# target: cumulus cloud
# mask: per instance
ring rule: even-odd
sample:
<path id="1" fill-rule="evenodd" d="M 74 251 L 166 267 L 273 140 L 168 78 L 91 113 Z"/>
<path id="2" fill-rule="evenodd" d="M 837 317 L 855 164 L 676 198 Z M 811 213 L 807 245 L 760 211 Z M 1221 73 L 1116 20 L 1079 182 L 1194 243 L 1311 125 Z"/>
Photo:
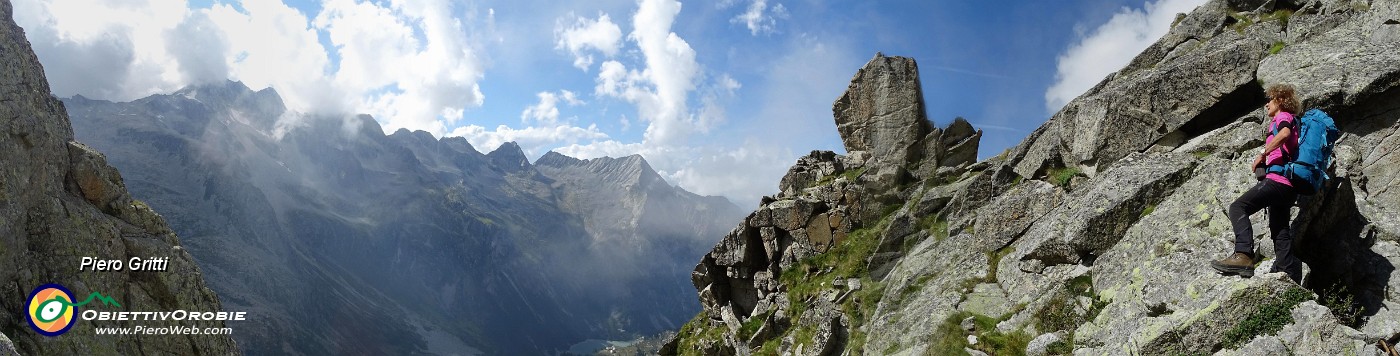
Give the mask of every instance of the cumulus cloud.
<path id="1" fill-rule="evenodd" d="M 274 87 L 292 110 L 331 115 L 370 113 L 391 130 L 402 128 L 428 131 L 441 136 L 461 118 L 465 109 L 480 106 L 485 98 L 479 87 L 484 67 L 462 18 L 472 17 L 447 0 L 377 2 L 353 0 L 328 0 L 321 4 L 321 12 L 312 17 L 278 0 L 241 0 L 234 3 L 215 3 L 207 9 L 190 10 L 188 2 L 177 0 L 136 0 L 116 2 L 93 0 L 18 0 L 15 17 L 25 29 L 43 63 L 55 94 L 64 97 L 79 94 L 95 98 L 124 101 L 159 93 L 170 93 L 184 86 L 236 79 L 255 89 Z"/>
<path id="2" fill-rule="evenodd" d="M 24 28 L 34 50 L 42 62 L 53 93 L 63 97 L 81 94 L 88 97 L 117 100 L 130 100 L 156 93 L 172 91 L 182 86 L 181 63 L 167 51 L 166 34 L 179 25 L 189 12 L 182 2 L 171 0 L 135 0 L 116 3 L 93 0 L 19 0 L 14 3 L 14 20 Z"/>
<path id="3" fill-rule="evenodd" d="M 730 22 L 736 24 L 743 24 L 755 36 L 762 34 L 774 32 L 777 21 L 788 17 L 788 13 L 785 6 L 780 3 L 776 3 L 770 8 L 767 0 L 752 0 L 746 8 L 744 12 L 731 18 Z M 726 1 L 719 4 L 723 7 L 727 7 L 733 4 L 733 1 Z"/>
<path id="4" fill-rule="evenodd" d="M 241 81 L 251 88 L 256 89 L 274 87 L 292 110 L 342 115 L 349 112 L 346 92 L 331 84 L 327 78 L 327 70 L 331 63 L 330 57 L 319 41 L 317 30 L 311 26 L 305 14 L 277 0 L 244 0 L 239 8 L 229 4 L 216 4 L 207 10 L 212 21 L 225 35 L 229 44 L 228 52 L 231 58 L 229 79 Z"/>
<path id="5" fill-rule="evenodd" d="M 166 44 L 175 60 L 179 65 L 179 71 L 183 75 L 182 82 L 190 84 L 204 84 L 215 83 L 227 80 L 229 74 L 228 55 L 228 44 L 223 33 L 205 12 L 196 12 L 191 14 L 165 35 Z"/>
<path id="6" fill-rule="evenodd" d="M 595 97 L 619 99 L 635 106 L 637 114 L 633 119 L 621 118 L 624 127 L 637 123 L 646 126 L 640 143 L 611 139 L 580 142 L 553 149 L 559 153 L 580 158 L 614 157 L 641 153 L 668 182 L 699 194 L 724 196 L 736 202 L 748 203 L 776 191 L 775 182 L 797 156 L 771 138 L 747 140 L 739 148 L 691 143 L 691 137 L 704 135 L 727 120 L 726 107 L 744 85 L 727 73 L 706 75 L 705 70 L 696 60 L 695 50 L 678 34 L 672 31 L 672 26 L 681 9 L 681 4 L 673 0 L 640 0 L 631 22 L 632 28 L 624 45 L 634 45 L 642 60 L 638 63 L 624 64 L 625 57 L 605 60 L 598 67 L 594 90 Z M 796 73 L 793 78 L 808 78 L 810 73 Z M 814 108 L 826 107 L 831 99 L 827 100 Z M 537 114 L 539 110 L 527 110 L 526 114 Z M 777 11 L 773 9 L 761 4 L 757 7 Z M 819 109 L 817 114 L 806 117 L 822 117 Z"/>
<path id="7" fill-rule="evenodd" d="M 1144 4 L 1144 9 L 1123 8 L 1109 20 L 1078 40 L 1059 56 L 1055 83 L 1045 93 L 1047 110 L 1051 112 L 1057 111 L 1070 101 L 1096 84 L 1109 74 L 1123 67 L 1138 53 L 1145 49 L 1167 32 L 1178 13 L 1188 13 L 1206 0 L 1158 0 Z"/>
<path id="8" fill-rule="evenodd" d="M 621 46 L 622 31 L 618 25 L 612 22 L 609 15 L 601 12 L 596 20 L 580 16 L 576 16 L 571 13 L 568 17 L 574 18 L 572 23 L 566 25 L 566 21 L 562 18 L 556 21 L 555 35 L 556 41 L 556 49 L 567 49 L 574 58 L 573 65 L 578 68 L 587 71 L 595 61 L 593 52 L 597 52 L 607 57 L 611 57 L 617 54 Z"/>
<path id="9" fill-rule="evenodd" d="M 674 0 L 642 0 L 632 22 L 633 30 L 627 37 L 637 45 L 644 59 L 644 67 L 640 69 L 629 69 L 619 61 L 611 60 L 601 64 L 595 90 L 597 95 L 619 98 L 637 106 L 640 120 L 647 123 L 643 141 L 657 145 L 683 145 L 691 133 L 699 129 L 687 103 L 689 94 L 694 91 L 701 74 L 700 67 L 695 58 L 695 52 L 686 41 L 670 30 L 675 18 L 681 9 L 681 4 Z"/>
<path id="10" fill-rule="evenodd" d="M 562 90 L 556 93 L 554 92 L 541 92 L 536 95 L 539 99 L 537 104 L 528 107 L 522 112 L 521 117 L 522 122 L 527 124 L 532 121 L 536 123 L 552 126 L 558 125 L 560 113 L 559 114 L 558 106 L 561 101 L 566 104 L 571 106 L 575 106 L 583 104 L 582 100 L 578 99 L 574 92 L 566 90 Z"/>
<path id="11" fill-rule="evenodd" d="M 334 82 L 352 93 L 356 111 L 373 114 L 390 131 L 400 128 L 424 130 L 441 137 L 461 118 L 465 109 L 480 106 L 485 100 L 478 83 L 484 75 L 484 69 L 462 22 L 453 16 L 461 14 L 446 0 L 408 2 L 395 0 L 386 7 L 375 3 L 350 0 L 332 0 L 323 4 L 323 9 L 315 21 L 315 26 L 329 33 L 331 42 L 342 59 Z"/>

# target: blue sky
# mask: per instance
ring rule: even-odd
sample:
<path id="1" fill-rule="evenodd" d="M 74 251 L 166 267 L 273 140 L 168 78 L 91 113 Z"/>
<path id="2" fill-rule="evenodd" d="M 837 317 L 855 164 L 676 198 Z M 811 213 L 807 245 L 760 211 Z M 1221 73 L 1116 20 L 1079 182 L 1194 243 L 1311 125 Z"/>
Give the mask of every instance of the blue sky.
<path id="1" fill-rule="evenodd" d="M 876 53 L 913 57 L 919 62 L 929 117 L 941 126 L 959 115 L 985 131 L 980 156 L 990 157 L 1016 144 L 1068 100 L 1123 64 L 1167 30 L 1175 13 L 1188 11 L 1205 0 L 957 1 L 843 1 L 797 0 L 407 1 L 326 0 L 322 1 L 16 0 L 16 19 L 27 32 L 59 97 L 76 95 L 121 101 L 227 79 L 239 80 L 256 89 L 273 86 L 297 112 L 314 115 L 374 114 L 388 130 L 405 128 L 466 137 L 485 153 L 506 141 L 519 141 L 533 159 L 552 149 L 584 158 L 642 153 L 671 183 L 701 194 L 724 195 L 744 207 L 776 191 L 776 182 L 796 158 L 813 149 L 843 151 L 831 117 L 831 106 L 856 70 Z M 282 126 L 294 129 L 299 119 L 288 115 Z"/>

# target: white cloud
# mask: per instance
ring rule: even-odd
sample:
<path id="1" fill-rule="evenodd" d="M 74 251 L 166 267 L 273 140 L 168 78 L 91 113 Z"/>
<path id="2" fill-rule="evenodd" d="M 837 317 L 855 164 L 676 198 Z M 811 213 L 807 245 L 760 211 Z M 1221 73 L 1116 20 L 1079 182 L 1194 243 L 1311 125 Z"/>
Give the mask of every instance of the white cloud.
<path id="1" fill-rule="evenodd" d="M 706 133 L 725 122 L 727 105 L 744 85 L 725 72 L 707 78 L 693 48 L 671 29 L 682 5 L 674 0 L 639 0 L 627 44 L 635 44 L 643 62 L 632 67 L 622 61 L 628 58 L 609 59 L 601 63 L 595 81 L 595 95 L 600 98 L 616 98 L 635 105 L 638 116 L 631 120 L 624 116 L 620 121 L 625 131 L 633 122 L 645 124 L 646 129 L 640 142 L 627 142 L 611 139 L 576 143 L 553 149 L 560 153 L 580 158 L 613 157 L 640 154 L 669 182 L 699 194 L 720 195 L 742 204 L 749 203 L 760 196 L 776 192 L 776 182 L 797 157 L 781 143 L 775 143 L 771 137 L 750 139 L 738 148 L 690 143 L 691 136 Z M 807 118 L 822 117 L 820 107 L 829 107 L 829 98 L 812 107 L 820 114 L 803 116 Z M 810 73 L 795 73 L 794 78 L 808 78 Z M 698 101 L 698 110 L 692 111 L 691 98 Z"/>
<path id="2" fill-rule="evenodd" d="M 764 143 L 750 141 L 735 149 L 705 152 L 697 155 L 679 155 L 689 160 L 675 170 L 660 172 L 667 180 L 696 194 L 726 196 L 739 206 L 757 206 L 759 196 L 777 194 L 779 179 L 795 161 L 795 156 L 791 150 Z"/>
<path id="3" fill-rule="evenodd" d="M 729 22 L 737 24 L 744 24 L 746 28 L 750 30 L 751 34 L 755 36 L 761 34 L 774 32 L 776 25 L 778 19 L 787 19 L 788 15 L 785 6 L 780 3 L 775 3 L 770 9 L 767 0 L 753 0 L 745 10 L 746 11 L 732 18 Z M 726 1 L 720 5 L 726 7 L 733 2 Z"/>
<path id="4" fill-rule="evenodd" d="M 1176 14 L 1189 12 L 1206 0 L 1158 0 L 1144 4 L 1143 10 L 1123 8 L 1106 23 L 1100 26 L 1071 46 L 1058 59 L 1056 81 L 1045 93 L 1047 110 L 1051 112 L 1057 111 L 1070 101 L 1096 84 L 1109 74 L 1120 69 L 1169 30 Z"/>
<path id="5" fill-rule="evenodd" d="M 161 92 L 170 92 L 182 86 L 182 61 L 189 57 L 175 58 L 167 50 L 167 34 L 181 24 L 189 12 L 182 2 L 175 0 L 136 0 L 117 3 L 94 0 L 19 0 L 14 2 L 14 19 L 24 30 L 35 52 L 42 62 L 53 93 L 63 97 L 80 94 L 88 97 L 117 100 L 130 100 Z"/>
<path id="6" fill-rule="evenodd" d="M 568 17 L 574 17 L 573 23 L 566 26 L 565 19 L 562 18 L 556 21 L 555 34 L 557 49 L 567 49 L 574 57 L 573 65 L 578 68 L 587 71 L 594 62 L 593 52 L 597 52 L 607 57 L 615 57 L 621 46 L 622 31 L 619 26 L 612 22 L 608 14 L 600 12 L 598 19 L 590 19 L 580 16 L 576 16 L 571 13 Z"/>
<path id="7" fill-rule="evenodd" d="M 539 100 L 536 104 L 528 107 L 521 112 L 521 119 L 523 123 L 529 123 L 533 121 L 540 124 L 551 126 L 555 126 L 559 124 L 559 113 L 558 106 L 561 100 L 566 104 L 571 106 L 575 106 L 583 104 L 573 91 L 562 90 L 558 93 L 550 92 L 541 92 L 536 94 Z"/>
<path id="8" fill-rule="evenodd" d="M 274 87 L 292 110 L 325 114 L 370 113 L 380 120 L 388 130 L 403 128 L 428 131 L 440 136 L 460 119 L 465 109 L 482 105 L 484 98 L 478 85 L 484 70 L 462 18 L 474 15 L 457 11 L 450 0 L 372 2 L 355 0 L 329 0 L 321 4 L 322 11 L 314 19 L 279 0 L 242 0 L 235 3 L 215 3 L 209 9 L 191 10 L 187 2 L 178 0 L 138 0 L 118 2 L 91 0 L 20 0 L 16 5 L 16 18 L 24 27 L 46 69 L 54 94 L 61 96 L 80 94 L 94 98 L 124 101 L 159 93 L 168 93 L 185 86 L 228 79 L 239 80 L 254 89 Z M 484 22 L 489 26 L 494 19 L 488 14 Z"/>
<path id="9" fill-rule="evenodd" d="M 315 26 L 327 31 L 341 58 L 339 70 L 335 74 L 335 83 L 347 89 L 356 99 L 355 110 L 372 114 L 385 125 L 386 132 L 402 128 L 427 131 L 440 137 L 461 118 L 465 109 L 480 106 L 485 100 L 478 83 L 484 77 L 484 67 L 467 35 L 467 30 L 449 1 L 391 1 L 388 8 L 374 3 L 349 0 L 334 0 L 323 4 L 324 10 L 316 17 Z M 489 10 L 488 23 L 494 16 L 494 10 Z"/>
<path id="10" fill-rule="evenodd" d="M 642 152 L 650 150 L 647 146 L 641 143 L 625 143 L 614 140 L 602 140 L 584 144 L 572 144 L 554 149 L 557 152 L 569 156 L 582 159 L 588 159 L 602 157 L 606 156 L 611 157 L 621 157 L 633 154 L 642 154 L 653 165 L 660 163 L 651 161 L 657 158 Z"/>
<path id="11" fill-rule="evenodd" d="M 184 83 L 193 84 L 203 84 L 216 83 L 227 80 L 229 72 L 227 40 L 222 32 L 218 30 L 206 12 L 194 12 L 170 31 L 166 32 L 165 39 L 179 68 Z"/>
<path id="12" fill-rule="evenodd" d="M 481 150 L 492 150 L 506 142 L 516 142 L 529 157 L 536 158 L 540 156 L 550 148 L 562 145 L 574 145 L 578 142 L 583 141 L 605 140 L 609 137 L 594 125 L 590 125 L 586 128 L 567 125 L 561 125 L 546 127 L 529 127 L 517 129 L 501 125 L 492 130 L 476 125 L 467 125 L 456 128 L 446 136 L 457 136 L 466 138 L 473 146 Z"/>
<path id="13" fill-rule="evenodd" d="M 345 95 L 326 80 L 326 70 L 331 62 L 328 54 L 320 44 L 316 30 L 311 28 L 306 16 L 299 11 L 276 0 L 246 0 L 241 2 L 242 11 L 229 4 L 216 4 L 208 10 L 209 16 L 216 26 L 222 30 L 229 42 L 229 54 L 232 58 L 230 79 L 238 80 L 254 89 L 272 87 L 276 89 L 290 108 L 298 111 L 341 113 L 346 112 Z"/>
<path id="14" fill-rule="evenodd" d="M 695 88 L 700 76 L 700 66 L 695 59 L 695 52 L 684 39 L 671 31 L 671 25 L 681 9 L 681 4 L 674 0 L 640 0 L 638 11 L 633 18 L 633 30 L 628 38 L 635 43 L 643 56 L 645 65 L 642 70 L 627 69 L 625 65 L 617 61 L 607 61 L 601 65 L 595 90 L 598 95 L 615 97 L 636 104 L 641 121 L 648 122 L 643 141 L 655 145 L 670 146 L 683 145 L 690 135 L 699 129 L 687 103 L 689 95 Z"/>

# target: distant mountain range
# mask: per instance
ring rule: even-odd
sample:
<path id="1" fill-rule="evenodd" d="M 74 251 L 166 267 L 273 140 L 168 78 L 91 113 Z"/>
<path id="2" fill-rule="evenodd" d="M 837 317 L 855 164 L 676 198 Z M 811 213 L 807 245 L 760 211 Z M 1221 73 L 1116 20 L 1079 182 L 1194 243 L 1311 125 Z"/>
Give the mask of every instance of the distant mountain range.
<path id="1" fill-rule="evenodd" d="M 64 100 L 78 139 L 99 150 L 121 172 L 133 196 L 164 215 L 202 268 L 211 288 L 221 296 L 225 310 L 249 311 L 249 321 L 230 324 L 241 349 L 250 354 L 471 354 L 552 353 L 584 339 L 618 339 L 675 329 L 700 310 L 688 280 L 694 262 L 743 215 L 739 208 L 723 198 L 698 196 L 668 184 L 639 156 L 581 160 L 550 152 L 532 164 L 514 142 L 483 154 L 461 137 L 437 139 L 427 133 L 399 130 L 386 136 L 374 118 L 309 116 L 288 111 L 273 89 L 254 91 L 235 81 L 118 103 L 76 97 Z"/>

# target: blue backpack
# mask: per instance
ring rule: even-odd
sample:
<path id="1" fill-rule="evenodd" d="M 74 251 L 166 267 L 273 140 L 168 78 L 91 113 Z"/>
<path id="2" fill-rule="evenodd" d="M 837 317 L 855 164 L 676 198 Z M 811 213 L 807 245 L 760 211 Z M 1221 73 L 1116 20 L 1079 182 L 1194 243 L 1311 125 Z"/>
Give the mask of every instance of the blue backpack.
<path id="1" fill-rule="evenodd" d="M 1331 162 L 1334 145 L 1339 137 L 1340 133 L 1333 119 L 1321 110 L 1311 109 L 1302 116 L 1297 125 L 1298 145 L 1297 152 L 1291 152 L 1292 159 L 1287 164 L 1271 166 L 1267 170 L 1272 173 L 1278 173 L 1288 178 L 1297 192 L 1304 195 L 1311 195 L 1321 190 L 1325 181 L 1330 178 L 1326 172 Z M 1278 128 L 1272 129 L 1276 135 Z"/>

